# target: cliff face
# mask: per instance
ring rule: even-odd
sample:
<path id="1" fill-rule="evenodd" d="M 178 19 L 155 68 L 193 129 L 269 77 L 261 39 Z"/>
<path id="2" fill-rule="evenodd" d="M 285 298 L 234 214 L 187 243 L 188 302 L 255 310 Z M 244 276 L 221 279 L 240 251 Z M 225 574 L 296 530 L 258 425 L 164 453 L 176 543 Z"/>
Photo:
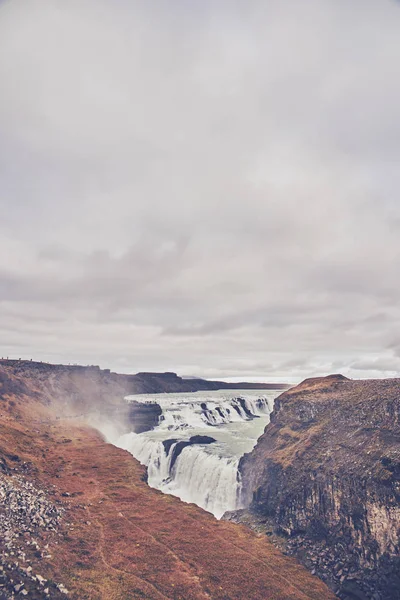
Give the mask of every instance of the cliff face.
<path id="1" fill-rule="evenodd" d="M 101 406 L 109 396 L 116 401 L 123 388 L 112 387 L 108 375 L 89 370 L 25 370 L 4 372 L 0 369 L 0 598 L 60 599 L 85 600 L 259 600 L 266 598 L 277 600 L 330 600 L 334 597 L 320 580 L 312 576 L 294 560 L 283 555 L 266 539 L 233 524 L 218 521 L 205 511 L 148 487 L 145 482 L 145 469 L 128 453 L 106 443 L 96 431 L 68 417 L 71 406 L 91 407 L 95 397 Z"/>
<path id="2" fill-rule="evenodd" d="M 245 499 L 250 505 L 249 510 L 230 517 L 240 521 L 264 522 L 263 528 L 287 537 L 286 548 L 327 581 L 342 598 L 368 598 L 387 600 L 400 598 L 399 555 L 400 513 L 400 380 L 350 381 L 340 375 L 327 378 L 308 380 L 277 398 L 271 421 L 253 451 L 243 457 L 240 465 Z"/>
<path id="3" fill-rule="evenodd" d="M 131 431 L 137 433 L 141 433 L 152 429 L 157 426 L 160 417 L 162 413 L 162 410 L 159 404 L 155 403 L 144 404 L 139 402 L 131 401 L 129 405 L 129 421 L 131 425 Z"/>
<path id="4" fill-rule="evenodd" d="M 229 383 L 221 381 L 211 381 L 198 378 L 185 379 L 172 372 L 160 373 L 143 372 L 128 377 L 131 384 L 137 389 L 142 389 L 142 391 L 136 391 L 131 393 L 164 393 L 162 392 L 175 393 L 218 390 L 229 389 L 257 389 L 284 390 L 288 388 L 287 384 L 265 383 L 251 383 L 247 382 L 233 383 Z"/>

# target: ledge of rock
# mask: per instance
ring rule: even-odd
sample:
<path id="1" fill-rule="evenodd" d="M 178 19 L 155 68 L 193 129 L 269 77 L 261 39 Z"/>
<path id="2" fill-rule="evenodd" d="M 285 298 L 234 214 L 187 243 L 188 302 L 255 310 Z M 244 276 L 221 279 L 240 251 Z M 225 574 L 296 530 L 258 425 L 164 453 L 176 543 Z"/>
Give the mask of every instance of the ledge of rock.
<path id="1" fill-rule="evenodd" d="M 276 401 L 271 421 L 253 451 L 241 459 L 240 470 L 250 509 L 228 518 L 254 524 L 256 529 L 279 535 L 286 539 L 285 550 L 297 556 L 314 572 L 323 578 L 342 599 L 399 600 L 400 581 L 399 535 L 400 529 L 400 380 L 351 381 L 339 375 L 329 377 L 310 379 L 282 394 Z"/>

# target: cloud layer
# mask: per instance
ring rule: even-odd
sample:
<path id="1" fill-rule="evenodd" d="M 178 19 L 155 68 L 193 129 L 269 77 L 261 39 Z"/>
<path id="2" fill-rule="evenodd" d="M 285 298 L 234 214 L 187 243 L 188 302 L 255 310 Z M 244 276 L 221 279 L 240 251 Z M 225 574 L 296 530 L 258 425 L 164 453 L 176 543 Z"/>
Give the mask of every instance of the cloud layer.
<path id="1" fill-rule="evenodd" d="M 3 354 L 69 362 L 97 363 L 124 371 L 171 369 L 187 375 L 297 379 L 309 375 L 340 370 L 353 376 L 378 376 L 400 373 L 400 124 L 399 113 L 400 5 L 394 1 L 376 0 L 192 1 L 18 0 L 0 3 L 0 331 Z"/>

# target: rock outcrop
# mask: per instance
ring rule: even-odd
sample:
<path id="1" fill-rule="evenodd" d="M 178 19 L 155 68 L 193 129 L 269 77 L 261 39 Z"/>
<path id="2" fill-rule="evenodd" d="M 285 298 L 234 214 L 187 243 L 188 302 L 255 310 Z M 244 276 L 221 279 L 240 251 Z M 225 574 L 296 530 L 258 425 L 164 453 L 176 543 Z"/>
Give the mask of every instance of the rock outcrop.
<path id="1" fill-rule="evenodd" d="M 234 520 L 251 524 L 273 536 L 278 533 L 286 550 L 300 558 L 311 569 L 324 579 L 341 598 L 351 599 L 396 600 L 400 599 L 400 568 L 399 547 L 400 523 L 400 380 L 351 381 L 340 375 L 308 380 L 278 397 L 269 425 L 253 451 L 243 457 L 240 464 L 245 500 L 250 509 L 226 517 Z"/>
<path id="2" fill-rule="evenodd" d="M 166 455 L 168 456 L 172 447 L 173 447 L 172 453 L 171 457 L 170 470 L 171 471 L 177 459 L 183 450 L 186 447 L 198 444 L 204 444 L 208 445 L 216 442 L 216 440 L 209 436 L 200 435 L 196 435 L 191 437 L 187 440 L 170 439 L 162 441 Z"/>
<path id="3" fill-rule="evenodd" d="M 173 393 L 220 390 L 225 389 L 272 389 L 283 390 L 288 388 L 287 384 L 265 383 L 252 383 L 248 382 L 234 383 L 229 383 L 222 381 L 211 381 L 199 378 L 189 378 L 185 379 L 172 372 L 160 373 L 142 372 L 135 375 L 129 376 L 129 380 L 134 386 L 136 390 L 140 389 L 143 391 L 136 391 L 131 393 L 162 393 L 164 392 Z"/>
<path id="4" fill-rule="evenodd" d="M 162 414 L 162 410 L 159 404 L 154 402 L 152 403 L 143 403 L 132 401 L 129 404 L 129 422 L 131 425 L 131 432 L 140 433 L 151 430 L 158 424 L 159 418 Z"/>

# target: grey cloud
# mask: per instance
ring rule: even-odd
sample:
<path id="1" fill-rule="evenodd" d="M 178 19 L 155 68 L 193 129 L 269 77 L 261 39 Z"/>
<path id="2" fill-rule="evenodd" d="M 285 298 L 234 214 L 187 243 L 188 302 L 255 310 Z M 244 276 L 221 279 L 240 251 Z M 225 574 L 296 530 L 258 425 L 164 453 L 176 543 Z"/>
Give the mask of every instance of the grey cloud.
<path id="1" fill-rule="evenodd" d="M 355 370 L 365 371 L 388 372 L 400 373 L 400 357 L 387 357 L 383 358 L 378 358 L 356 362 L 351 365 L 351 368 Z"/>
<path id="2" fill-rule="evenodd" d="M 349 375 L 385 373 L 398 349 L 395 334 L 400 324 L 400 208 L 398 204 L 400 147 L 399 123 L 400 87 L 398 76 L 400 9 L 396 2 L 311 0 L 304 5 L 294 0 L 263 2 L 135 2 L 100 0 L 21 0 L 0 5 L 0 322 L 4 354 L 16 353 L 52 360 L 98 362 L 116 369 L 174 369 L 190 375 L 300 377 L 342 368 Z"/>

